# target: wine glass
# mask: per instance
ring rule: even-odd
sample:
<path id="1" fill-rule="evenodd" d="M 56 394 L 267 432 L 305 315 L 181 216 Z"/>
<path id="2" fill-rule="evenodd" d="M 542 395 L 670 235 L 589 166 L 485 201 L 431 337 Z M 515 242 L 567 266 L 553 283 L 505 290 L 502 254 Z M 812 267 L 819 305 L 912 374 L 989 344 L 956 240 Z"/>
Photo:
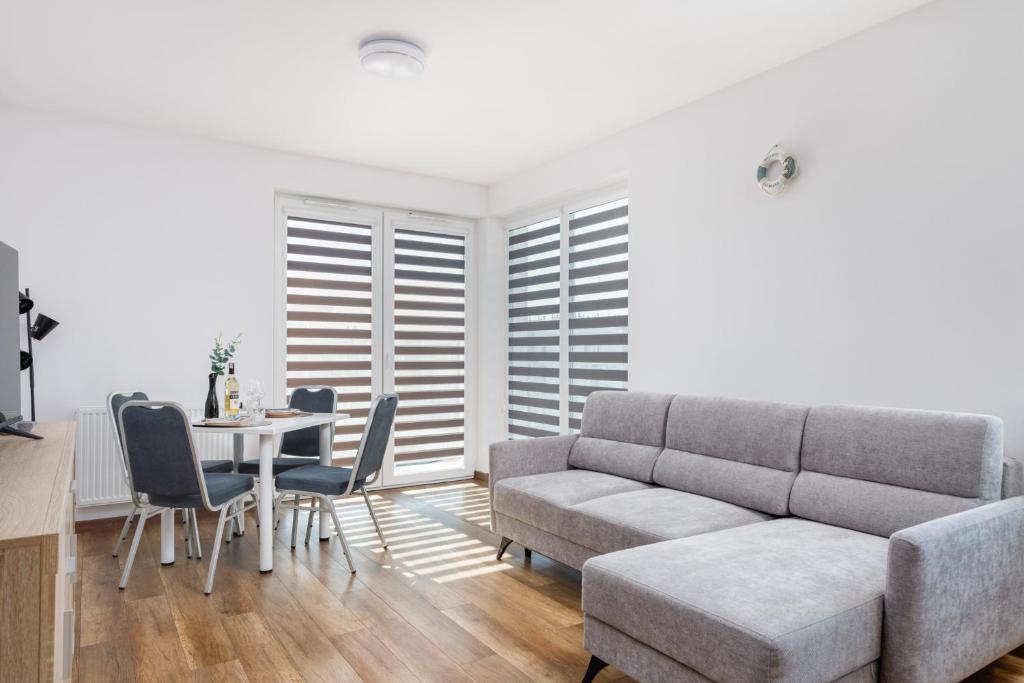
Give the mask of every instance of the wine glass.
<path id="1" fill-rule="evenodd" d="M 248 384 L 247 389 L 247 397 L 250 415 L 254 424 L 261 424 L 265 418 L 265 409 L 262 404 L 262 400 L 266 396 L 261 382 L 257 379 L 251 379 Z"/>

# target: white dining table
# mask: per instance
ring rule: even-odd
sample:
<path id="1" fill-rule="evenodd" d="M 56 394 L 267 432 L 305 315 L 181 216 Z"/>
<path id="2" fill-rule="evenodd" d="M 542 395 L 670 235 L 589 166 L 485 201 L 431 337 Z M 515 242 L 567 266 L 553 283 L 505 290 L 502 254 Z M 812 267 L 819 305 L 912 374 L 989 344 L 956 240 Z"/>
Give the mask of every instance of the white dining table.
<path id="1" fill-rule="evenodd" d="M 330 466 L 333 455 L 334 424 L 349 417 L 342 413 L 316 413 L 299 417 L 267 419 L 262 425 L 215 427 L 192 423 L 193 432 L 233 434 L 233 458 L 236 471 L 244 456 L 245 437 L 258 437 L 259 449 L 259 536 L 259 568 L 262 574 L 273 570 L 273 507 L 274 489 L 273 460 L 278 454 L 282 437 L 287 432 L 313 427 L 319 427 L 320 464 Z M 175 545 L 175 524 L 173 510 L 167 510 L 161 514 L 161 561 L 164 565 L 174 563 Z M 330 512 L 320 512 L 319 534 L 321 539 L 329 538 L 331 526 Z"/>

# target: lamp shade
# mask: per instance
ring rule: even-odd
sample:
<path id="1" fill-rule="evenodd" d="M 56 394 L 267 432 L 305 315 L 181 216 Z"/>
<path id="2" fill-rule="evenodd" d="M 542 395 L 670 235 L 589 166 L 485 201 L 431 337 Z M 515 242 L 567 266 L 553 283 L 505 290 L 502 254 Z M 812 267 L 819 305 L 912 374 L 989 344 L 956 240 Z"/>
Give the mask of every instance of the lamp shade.
<path id="1" fill-rule="evenodd" d="M 26 370 L 30 368 L 33 360 L 31 354 L 24 351 L 20 351 L 20 368 L 22 371 Z"/>
<path id="2" fill-rule="evenodd" d="M 27 313 L 33 308 L 34 304 L 33 300 L 28 297 L 24 294 L 19 291 L 19 315 Z"/>
<path id="3" fill-rule="evenodd" d="M 55 328 L 59 325 L 59 322 L 45 315 L 40 314 L 36 316 L 35 322 L 31 329 L 31 335 L 33 339 L 38 341 L 44 338 Z"/>

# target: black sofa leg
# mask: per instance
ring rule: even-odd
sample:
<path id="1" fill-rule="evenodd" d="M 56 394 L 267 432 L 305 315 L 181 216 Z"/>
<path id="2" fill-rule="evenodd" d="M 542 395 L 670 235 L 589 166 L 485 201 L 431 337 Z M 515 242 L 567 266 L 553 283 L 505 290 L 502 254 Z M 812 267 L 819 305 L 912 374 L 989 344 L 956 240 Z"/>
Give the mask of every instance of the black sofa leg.
<path id="1" fill-rule="evenodd" d="M 583 677 L 581 683 L 592 683 L 600 672 L 602 670 L 607 666 L 607 663 L 596 656 L 592 655 L 587 669 Z"/>
<path id="2" fill-rule="evenodd" d="M 502 537 L 501 542 L 498 549 L 496 557 L 497 560 L 500 560 L 510 544 L 513 543 L 511 539 L 507 537 Z"/>
<path id="3" fill-rule="evenodd" d="M 524 547 L 524 555 L 526 559 L 531 559 L 532 557 L 532 550 Z"/>

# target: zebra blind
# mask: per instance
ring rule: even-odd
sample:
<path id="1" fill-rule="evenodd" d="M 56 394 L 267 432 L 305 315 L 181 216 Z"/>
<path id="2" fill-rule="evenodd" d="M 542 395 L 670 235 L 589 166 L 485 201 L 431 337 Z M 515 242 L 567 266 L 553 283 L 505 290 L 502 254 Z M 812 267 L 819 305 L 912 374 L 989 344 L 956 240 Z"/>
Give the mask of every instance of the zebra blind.
<path id="1" fill-rule="evenodd" d="M 558 434 L 560 419 L 560 366 L 561 230 L 560 219 L 556 217 L 508 231 L 508 434 L 510 438 L 536 437 Z"/>
<path id="2" fill-rule="evenodd" d="M 568 365 L 569 395 L 569 427 L 572 432 L 580 429 L 584 401 L 591 392 L 600 389 L 626 389 L 628 377 L 628 198 L 571 213 L 569 219 L 568 323 L 569 328 Z"/>
<path id="3" fill-rule="evenodd" d="M 461 236 L 396 228 L 394 247 L 394 383 L 400 399 L 395 429 L 395 461 L 398 466 L 405 467 L 464 457 L 465 309 L 465 237 Z"/>
<path id="4" fill-rule="evenodd" d="M 372 289 L 371 226 L 337 221 L 290 217 L 287 221 L 287 302 L 286 307 L 287 333 L 286 380 L 289 391 L 304 384 L 333 386 L 338 391 L 338 411 L 351 414 L 351 419 L 337 423 L 334 444 L 335 457 L 349 465 L 354 459 L 370 405 L 372 386 Z"/>

